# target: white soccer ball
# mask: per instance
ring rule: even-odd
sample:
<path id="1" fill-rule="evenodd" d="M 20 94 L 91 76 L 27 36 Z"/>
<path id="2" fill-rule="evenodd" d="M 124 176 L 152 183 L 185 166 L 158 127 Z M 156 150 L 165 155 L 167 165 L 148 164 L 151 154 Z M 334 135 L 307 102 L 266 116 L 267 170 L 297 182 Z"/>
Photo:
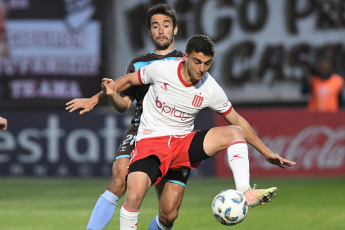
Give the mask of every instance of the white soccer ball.
<path id="1" fill-rule="evenodd" d="M 213 214 L 217 221 L 224 225 L 230 226 L 231 225 L 235 225 L 241 223 L 245 218 L 247 214 L 248 210 L 248 203 L 246 199 L 242 193 L 235 190 L 229 189 L 221 192 L 214 197 L 212 204 L 212 210 Z"/>

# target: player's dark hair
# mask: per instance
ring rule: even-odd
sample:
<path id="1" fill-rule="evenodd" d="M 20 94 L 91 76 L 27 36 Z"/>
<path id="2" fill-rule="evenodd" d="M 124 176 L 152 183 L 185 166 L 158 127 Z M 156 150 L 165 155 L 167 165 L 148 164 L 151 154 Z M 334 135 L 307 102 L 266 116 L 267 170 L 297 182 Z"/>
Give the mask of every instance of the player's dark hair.
<path id="1" fill-rule="evenodd" d="M 200 52 L 204 54 L 205 55 L 213 57 L 215 53 L 215 47 L 213 42 L 208 36 L 204 35 L 195 35 L 191 38 L 190 38 L 187 44 L 186 48 L 186 52 L 188 55 L 192 53 L 193 52 L 199 53 Z"/>
<path id="2" fill-rule="evenodd" d="M 171 7 L 167 5 L 162 3 L 160 3 L 153 5 L 148 11 L 146 21 L 147 27 L 150 32 L 151 24 L 151 20 L 152 16 L 158 14 L 162 14 L 168 16 L 172 19 L 174 29 L 177 25 L 177 18 L 176 13 Z"/>

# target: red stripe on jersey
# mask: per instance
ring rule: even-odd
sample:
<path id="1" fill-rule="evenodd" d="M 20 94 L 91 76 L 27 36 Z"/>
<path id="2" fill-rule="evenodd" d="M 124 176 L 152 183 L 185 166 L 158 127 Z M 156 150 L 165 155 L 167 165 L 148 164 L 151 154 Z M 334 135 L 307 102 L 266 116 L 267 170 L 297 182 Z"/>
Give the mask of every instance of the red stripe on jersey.
<path id="1" fill-rule="evenodd" d="M 143 85 L 144 84 L 141 79 L 141 69 L 139 69 L 138 74 L 138 79 L 141 85 Z"/>
<path id="2" fill-rule="evenodd" d="M 228 114 L 232 111 L 233 106 L 231 104 L 231 106 L 228 111 L 227 111 L 223 113 L 219 113 L 223 116 L 224 116 Z"/>

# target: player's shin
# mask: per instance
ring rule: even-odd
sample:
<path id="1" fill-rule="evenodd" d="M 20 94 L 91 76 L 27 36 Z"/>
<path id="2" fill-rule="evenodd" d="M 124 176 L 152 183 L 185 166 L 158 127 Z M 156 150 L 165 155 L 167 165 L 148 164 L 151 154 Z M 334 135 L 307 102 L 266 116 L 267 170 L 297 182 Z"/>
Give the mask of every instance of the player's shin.
<path id="1" fill-rule="evenodd" d="M 243 193 L 249 189 L 250 187 L 250 177 L 249 168 L 248 147 L 246 141 L 242 140 L 238 140 L 240 141 L 233 141 L 229 146 L 227 150 L 227 154 L 228 162 L 232 171 L 236 187 L 236 191 L 237 190 Z"/>
<path id="2" fill-rule="evenodd" d="M 120 230 L 136 230 L 137 228 L 137 224 L 139 212 L 139 210 L 128 210 L 124 205 L 121 207 L 120 214 Z"/>

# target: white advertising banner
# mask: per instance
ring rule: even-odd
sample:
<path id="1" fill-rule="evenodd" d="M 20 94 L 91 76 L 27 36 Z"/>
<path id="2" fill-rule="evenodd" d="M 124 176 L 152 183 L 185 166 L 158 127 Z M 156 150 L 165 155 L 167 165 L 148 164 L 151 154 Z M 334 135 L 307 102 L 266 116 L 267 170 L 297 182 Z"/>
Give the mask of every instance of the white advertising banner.
<path id="1" fill-rule="evenodd" d="M 4 51 L 0 53 L 0 101 L 20 101 L 34 104 L 41 103 L 51 103 L 51 99 L 57 101 L 65 101 L 71 98 L 88 96 L 99 91 L 101 54 L 101 24 L 99 14 L 99 7 L 97 1 L 89 0 L 52 0 L 48 1 L 40 0 L 0 1 L 0 11 L 4 8 L 6 13 L 3 20 L 1 31 L 1 43 Z"/>
<path id="2" fill-rule="evenodd" d="M 179 30 L 175 40 L 175 47 L 183 51 L 189 38 L 195 34 L 206 34 L 212 38 L 216 46 L 216 53 L 213 65 L 210 72 L 222 85 L 232 102 L 300 102 L 303 98 L 300 88 L 302 79 L 305 75 L 305 69 L 314 65 L 316 60 L 326 57 L 332 60 L 336 65 L 336 70 L 341 74 L 345 73 L 345 68 L 343 64 L 345 60 L 345 0 L 188 0 L 184 1 L 168 0 L 164 1 L 176 10 L 178 18 Z M 147 32 L 145 20 L 147 10 L 150 6 L 151 1 L 133 0 L 131 1 L 116 1 L 116 12 L 114 16 L 116 25 L 115 42 L 116 46 L 115 51 L 116 55 L 121 54 L 114 67 L 117 76 L 121 76 L 132 58 L 151 51 L 153 47 Z"/>

